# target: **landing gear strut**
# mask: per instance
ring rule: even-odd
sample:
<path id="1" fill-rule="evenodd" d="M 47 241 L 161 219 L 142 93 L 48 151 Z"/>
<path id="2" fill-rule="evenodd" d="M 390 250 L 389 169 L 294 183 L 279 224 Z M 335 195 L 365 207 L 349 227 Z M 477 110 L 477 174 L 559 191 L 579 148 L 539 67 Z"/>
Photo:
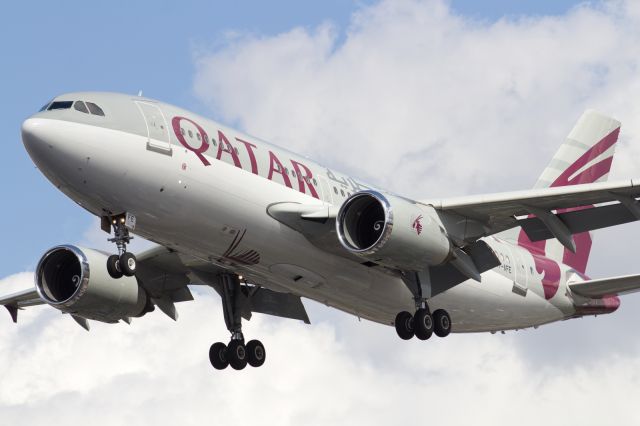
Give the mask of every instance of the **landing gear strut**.
<path id="1" fill-rule="evenodd" d="M 257 340 L 251 340 L 245 346 L 245 340 L 242 331 L 242 325 L 241 308 L 240 303 L 241 289 L 240 282 L 237 276 L 232 274 L 221 274 L 218 278 L 218 285 L 217 289 L 221 296 L 225 323 L 231 335 L 231 339 L 228 345 L 220 342 L 216 342 L 210 347 L 209 354 L 210 362 L 215 369 L 221 370 L 229 366 L 236 370 L 241 370 L 245 368 L 247 364 L 253 367 L 259 367 L 264 364 L 266 357 L 266 352 L 263 344 Z"/>
<path id="2" fill-rule="evenodd" d="M 127 252 L 126 247 L 133 238 L 128 231 L 135 227 L 135 216 L 128 213 L 117 216 L 111 218 L 111 226 L 113 229 L 114 237 L 107 240 L 116 244 L 118 250 L 118 254 L 111 255 L 107 260 L 107 270 L 110 276 L 117 279 L 123 276 L 134 276 L 137 268 L 137 260 L 133 253 Z"/>
<path id="3" fill-rule="evenodd" d="M 434 334 L 439 337 L 447 337 L 451 331 L 451 319 L 448 313 L 442 309 L 438 309 L 432 314 L 429 308 L 426 297 L 423 296 L 422 287 L 419 278 L 416 276 L 406 279 L 405 283 L 413 294 L 416 308 L 415 314 L 405 311 L 403 311 L 397 314 L 394 323 L 396 331 L 399 337 L 404 340 L 409 340 L 414 336 L 421 340 L 427 340 Z"/>

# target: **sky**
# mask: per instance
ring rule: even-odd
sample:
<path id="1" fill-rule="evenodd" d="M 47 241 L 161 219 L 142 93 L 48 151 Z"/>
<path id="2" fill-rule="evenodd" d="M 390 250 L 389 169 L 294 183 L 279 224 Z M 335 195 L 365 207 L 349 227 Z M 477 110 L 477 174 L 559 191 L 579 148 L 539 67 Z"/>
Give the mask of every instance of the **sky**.
<path id="1" fill-rule="evenodd" d="M 5 136 L 0 175 L 0 191 L 5 199 L 0 294 L 32 285 L 32 271 L 42 253 L 53 245 L 69 242 L 104 248 L 106 235 L 98 231 L 97 221 L 56 190 L 34 167 L 20 142 L 20 123 L 56 94 L 79 90 L 107 90 L 143 94 L 198 112 L 412 198 L 432 198 L 530 188 L 583 110 L 594 107 L 621 120 L 623 125 L 611 179 L 637 177 L 640 154 L 640 8 L 635 2 L 507 1 L 244 1 L 228 2 L 184 2 L 160 5 L 156 2 L 14 2 L 0 17 L 2 95 L 0 128 Z M 635 328 L 640 297 L 626 296 L 619 311 L 609 316 L 568 321 L 516 333 L 461 335 L 421 342 L 400 342 L 392 328 L 366 322 L 306 301 L 312 325 L 256 315 L 244 328 L 267 345 L 267 363 L 260 369 L 214 372 L 207 362 L 208 345 L 227 338 L 218 297 L 199 289 L 196 301 L 179 305 L 180 319 L 175 323 L 157 312 L 135 320 L 131 326 L 94 324 L 89 334 L 52 308 L 40 307 L 20 313 L 19 325 L 0 320 L 0 418 L 13 425 L 91 421 L 97 425 L 139 421 L 161 425 L 260 420 L 281 424 L 371 424 L 443 422 L 447 424 L 541 423 L 632 424 L 640 419 L 634 404 L 640 394 L 640 349 Z M 640 226 L 632 224 L 597 232 L 588 273 L 595 278 L 636 273 Z"/>

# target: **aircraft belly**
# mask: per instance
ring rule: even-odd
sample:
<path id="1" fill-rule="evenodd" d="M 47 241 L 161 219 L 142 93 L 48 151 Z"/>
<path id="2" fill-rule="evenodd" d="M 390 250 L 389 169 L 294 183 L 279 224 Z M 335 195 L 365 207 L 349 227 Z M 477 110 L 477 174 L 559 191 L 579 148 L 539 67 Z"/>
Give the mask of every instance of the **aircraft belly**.
<path id="1" fill-rule="evenodd" d="M 470 280 L 466 281 L 455 287 L 434 297 L 430 302 L 432 309 L 442 308 L 450 313 L 453 323 L 453 332 L 468 332 L 491 331 L 526 328 L 560 320 L 565 318 L 563 312 L 543 298 L 531 291 L 527 291 L 525 296 L 512 292 L 513 281 L 492 270 L 482 274 L 482 283 Z"/>

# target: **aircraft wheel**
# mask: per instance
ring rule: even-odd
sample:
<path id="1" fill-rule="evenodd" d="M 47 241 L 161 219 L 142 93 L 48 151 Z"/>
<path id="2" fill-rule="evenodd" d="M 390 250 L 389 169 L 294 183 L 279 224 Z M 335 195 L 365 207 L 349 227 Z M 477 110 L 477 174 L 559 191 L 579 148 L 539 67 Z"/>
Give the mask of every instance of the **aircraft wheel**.
<path id="1" fill-rule="evenodd" d="M 219 342 L 215 342 L 210 348 L 209 353 L 209 358 L 212 365 L 215 369 L 220 370 L 225 369 L 229 365 L 229 361 L 226 357 L 227 346 L 223 343 Z"/>
<path id="2" fill-rule="evenodd" d="M 136 272 L 137 265 L 137 261 L 135 255 L 129 252 L 124 252 L 119 259 L 120 268 L 122 272 L 125 276 L 134 276 Z"/>
<path id="3" fill-rule="evenodd" d="M 398 313 L 395 319 L 395 328 L 398 335 L 401 339 L 406 340 L 411 339 L 414 335 L 414 321 L 413 317 L 408 311 L 403 311 Z"/>
<path id="4" fill-rule="evenodd" d="M 108 257 L 107 262 L 107 270 L 109 274 L 112 278 L 117 279 L 121 278 L 123 276 L 123 272 L 120 268 L 119 260 L 119 256 L 117 255 L 112 255 Z"/>
<path id="5" fill-rule="evenodd" d="M 439 309 L 434 312 L 433 316 L 434 322 L 434 332 L 437 336 L 441 337 L 445 337 L 449 335 L 451 331 L 451 320 L 449 314 L 445 310 Z"/>
<path id="6" fill-rule="evenodd" d="M 231 367 L 236 370 L 241 370 L 245 368 L 248 362 L 247 357 L 247 353 L 245 345 L 239 340 L 232 340 L 227 347 L 226 353 L 226 357 L 228 360 Z"/>
<path id="7" fill-rule="evenodd" d="M 414 319 L 415 334 L 418 339 L 422 340 L 426 340 L 430 338 L 434 331 L 434 323 L 433 318 L 428 310 L 424 308 L 419 308 L 416 312 Z"/>
<path id="8" fill-rule="evenodd" d="M 263 345 L 260 341 L 256 340 L 252 340 L 247 343 L 246 347 L 247 357 L 248 363 L 253 367 L 259 367 L 263 365 L 265 361 L 266 357 L 266 353 L 265 349 Z"/>

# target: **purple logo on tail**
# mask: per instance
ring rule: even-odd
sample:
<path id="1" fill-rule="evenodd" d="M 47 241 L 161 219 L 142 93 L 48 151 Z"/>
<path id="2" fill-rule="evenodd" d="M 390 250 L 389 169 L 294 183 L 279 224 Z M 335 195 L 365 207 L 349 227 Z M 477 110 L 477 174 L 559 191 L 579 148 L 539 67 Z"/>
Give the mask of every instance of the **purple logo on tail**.
<path id="1" fill-rule="evenodd" d="M 550 186 L 556 187 L 592 183 L 609 173 L 613 159 L 612 155 L 582 170 L 581 169 L 590 163 L 616 143 L 620 128 L 616 128 L 586 152 L 565 170 Z M 552 298 L 558 290 L 560 278 L 560 269 L 558 263 L 546 257 L 546 241 L 531 242 L 524 230 L 520 230 L 518 245 L 528 250 L 533 256 L 537 272 L 544 275 L 542 282 L 546 300 Z M 587 231 L 573 236 L 576 247 L 575 254 L 565 248 L 563 254 L 563 263 L 584 274 L 585 272 L 592 245 L 592 239 Z M 590 205 L 568 209 L 560 209 L 558 213 L 587 209 L 594 207 Z"/>

